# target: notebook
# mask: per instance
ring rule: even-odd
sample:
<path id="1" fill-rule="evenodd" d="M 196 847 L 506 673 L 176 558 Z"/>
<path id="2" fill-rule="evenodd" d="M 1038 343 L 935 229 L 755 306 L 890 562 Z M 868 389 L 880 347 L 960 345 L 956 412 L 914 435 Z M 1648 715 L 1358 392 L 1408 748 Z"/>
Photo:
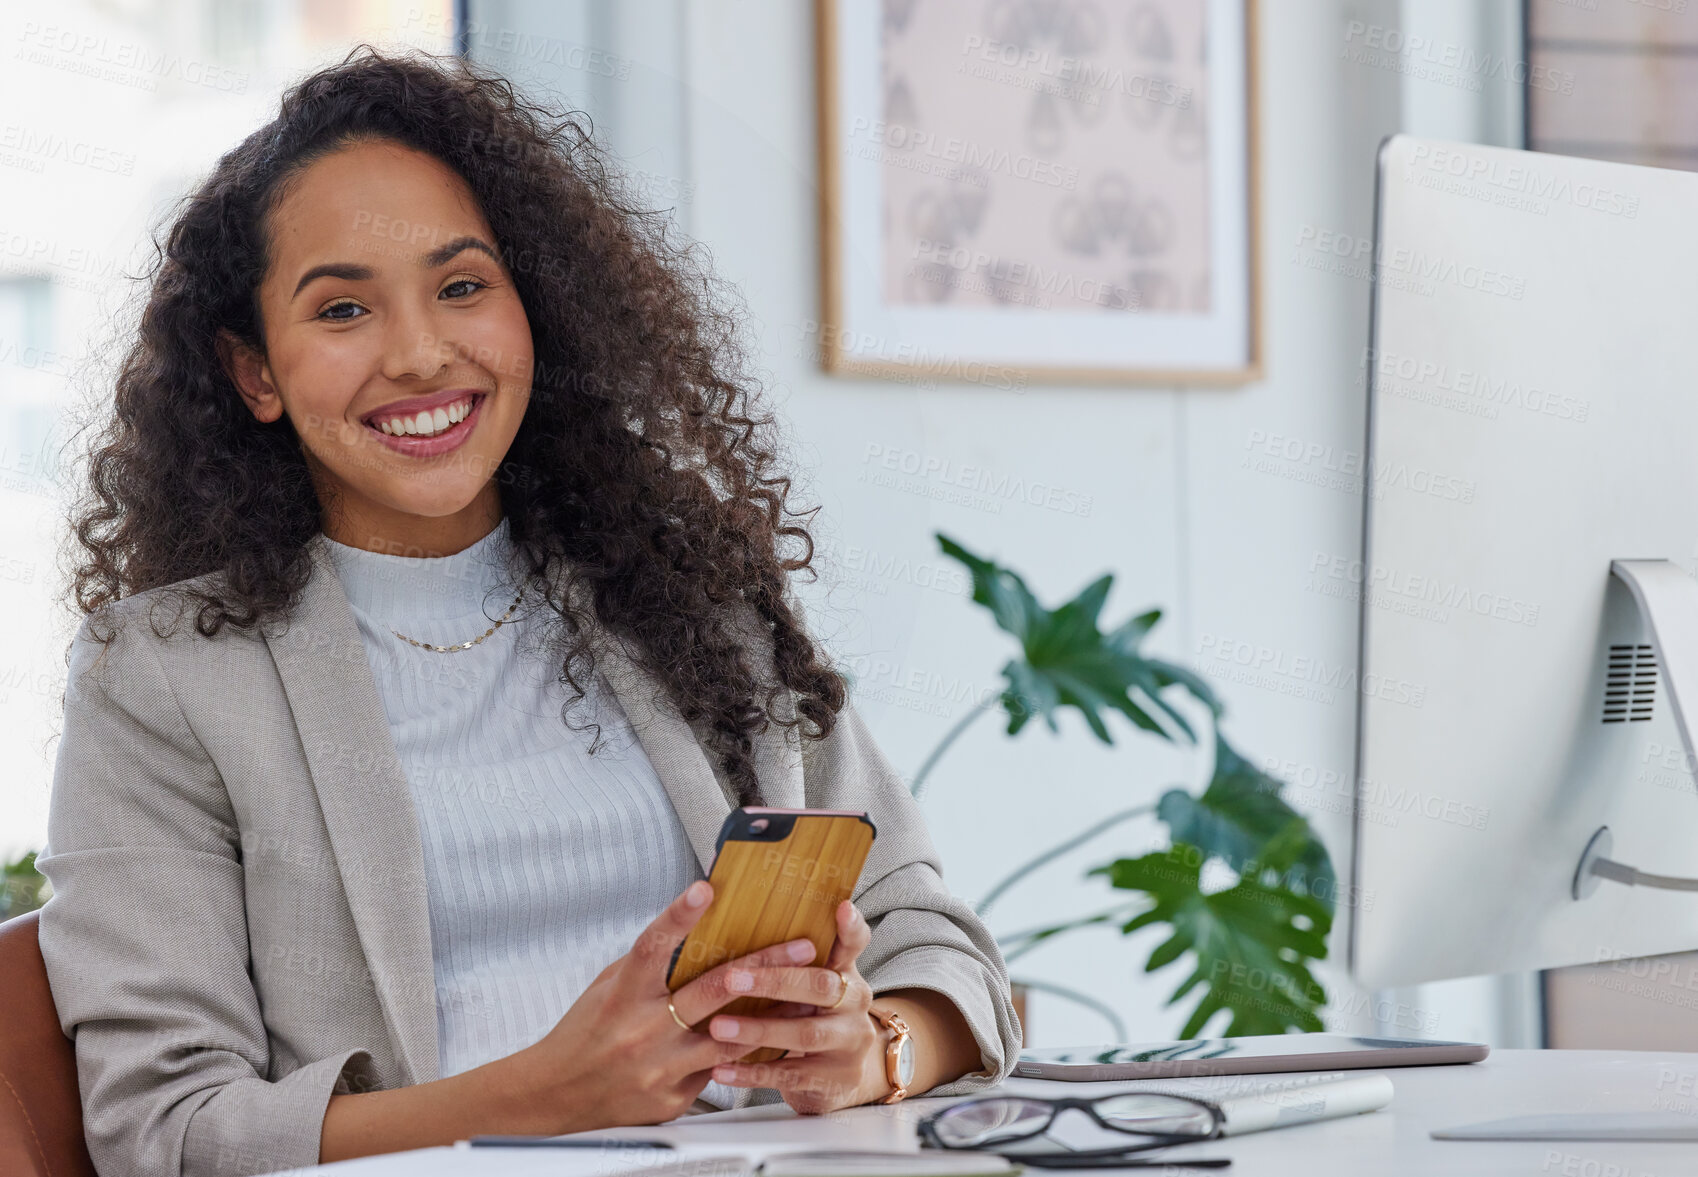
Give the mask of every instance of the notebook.
<path id="1" fill-rule="evenodd" d="M 1394 1091 L 1389 1077 L 1355 1070 L 1277 1075 L 1236 1075 L 1089 1084 L 1010 1080 L 1004 1086 L 1010 1094 L 1048 1098 L 1064 1095 L 1084 1098 L 1126 1092 L 1186 1095 L 1216 1104 L 1223 1111 L 1223 1136 L 1233 1136 L 1370 1112 L 1390 1105 Z M 1077 1114 L 1060 1117 L 1048 1133 L 1049 1138 L 1076 1149 L 1103 1147 L 1113 1143 L 1115 1135 L 1094 1125 L 1087 1117 Z"/>

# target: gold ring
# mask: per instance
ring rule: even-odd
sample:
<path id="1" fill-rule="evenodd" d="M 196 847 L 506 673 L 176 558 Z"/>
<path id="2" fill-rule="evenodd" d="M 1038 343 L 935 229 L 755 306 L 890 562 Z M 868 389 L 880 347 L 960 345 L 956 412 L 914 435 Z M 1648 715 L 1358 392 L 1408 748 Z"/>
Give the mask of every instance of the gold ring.
<path id="1" fill-rule="evenodd" d="M 847 994 L 850 982 L 846 973 L 841 970 L 833 970 L 840 978 L 842 982 L 842 986 L 839 997 L 836 1001 L 829 1006 L 821 1007 L 827 1011 L 834 1010 L 839 1007 Z"/>
<path id="2" fill-rule="evenodd" d="M 681 1019 L 676 1010 L 670 997 L 666 1001 L 668 1010 L 676 1024 L 681 1028 L 687 1031 L 693 1032 L 693 1027 Z"/>

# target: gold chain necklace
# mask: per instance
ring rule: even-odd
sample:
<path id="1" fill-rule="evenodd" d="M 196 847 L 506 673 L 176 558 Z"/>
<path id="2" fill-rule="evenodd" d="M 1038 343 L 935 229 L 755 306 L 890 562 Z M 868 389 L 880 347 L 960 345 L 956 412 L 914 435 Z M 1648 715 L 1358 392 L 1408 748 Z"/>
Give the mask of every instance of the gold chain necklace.
<path id="1" fill-rule="evenodd" d="M 479 637 L 459 644 L 444 646 L 421 642 L 407 636 L 392 628 L 392 633 L 403 640 L 418 647 L 435 652 L 446 653 L 468 649 L 480 643 L 493 634 L 510 618 L 522 599 L 524 590 L 522 588 L 507 612 Z"/>

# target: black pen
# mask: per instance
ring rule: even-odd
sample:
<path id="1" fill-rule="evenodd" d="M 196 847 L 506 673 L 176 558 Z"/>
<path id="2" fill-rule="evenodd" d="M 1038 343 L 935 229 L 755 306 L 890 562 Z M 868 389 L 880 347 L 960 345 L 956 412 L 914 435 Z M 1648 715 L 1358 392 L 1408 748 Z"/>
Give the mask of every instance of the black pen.
<path id="1" fill-rule="evenodd" d="M 513 1135 L 479 1135 L 469 1138 L 468 1143 L 470 1147 L 531 1147 L 637 1149 L 673 1149 L 673 1145 L 667 1141 L 622 1138 L 588 1139 L 573 1137 L 560 1137 Z"/>

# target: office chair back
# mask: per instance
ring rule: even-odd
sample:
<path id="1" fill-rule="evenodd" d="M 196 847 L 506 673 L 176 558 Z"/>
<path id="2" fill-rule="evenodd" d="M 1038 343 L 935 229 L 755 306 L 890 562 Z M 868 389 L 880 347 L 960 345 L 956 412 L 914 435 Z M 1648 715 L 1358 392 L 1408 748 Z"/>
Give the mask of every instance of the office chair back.
<path id="1" fill-rule="evenodd" d="M 61 1031 L 38 941 L 38 911 L 0 923 L 0 1174 L 21 1177 L 97 1177 L 84 1140 L 74 1045 Z"/>

